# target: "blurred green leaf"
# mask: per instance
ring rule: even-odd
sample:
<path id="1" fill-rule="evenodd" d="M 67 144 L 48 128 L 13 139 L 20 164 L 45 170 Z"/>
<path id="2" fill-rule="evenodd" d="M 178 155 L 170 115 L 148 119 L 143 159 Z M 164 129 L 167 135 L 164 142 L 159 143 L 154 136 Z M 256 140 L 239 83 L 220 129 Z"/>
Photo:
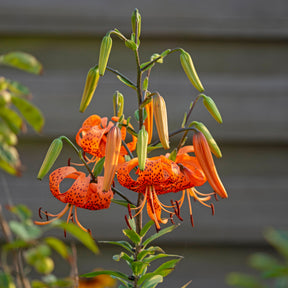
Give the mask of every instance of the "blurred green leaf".
<path id="1" fill-rule="evenodd" d="M 94 176 L 96 177 L 100 175 L 103 169 L 103 168 L 105 161 L 105 157 L 102 157 L 96 164 L 93 171 Z"/>
<path id="2" fill-rule="evenodd" d="M 3 288 L 12 288 L 17 287 L 13 284 L 10 283 L 13 283 L 10 275 L 5 273 L 1 271 L 0 272 L 0 287 Z"/>
<path id="3" fill-rule="evenodd" d="M 26 97 L 31 95 L 30 90 L 25 86 L 16 81 L 7 80 L 8 88 L 10 91 L 18 95 L 21 95 L 26 96 Z"/>
<path id="4" fill-rule="evenodd" d="M 268 278 L 278 278 L 288 276 L 288 267 L 282 266 L 276 266 L 270 269 L 270 270 L 263 273 L 263 277 Z"/>
<path id="5" fill-rule="evenodd" d="M 21 130 L 23 122 L 22 118 L 13 110 L 12 110 L 9 108 L 5 107 L 1 107 L 0 112 L 0 116 L 5 122 L 10 129 L 16 134 L 18 134 Z"/>
<path id="6" fill-rule="evenodd" d="M 267 288 L 267 286 L 266 286 L 261 283 L 254 277 L 249 275 L 238 273 L 231 273 L 227 276 L 226 280 L 228 284 L 229 285 L 237 287 L 250 288 Z"/>
<path id="7" fill-rule="evenodd" d="M 119 246 L 125 249 L 131 253 L 133 252 L 133 248 L 130 243 L 129 243 L 125 241 L 99 241 L 99 243 L 105 243 L 114 245 Z"/>
<path id="8" fill-rule="evenodd" d="M 20 165 L 20 161 L 18 153 L 15 147 L 7 145 L 6 143 L 1 143 L 0 148 L 0 159 L 1 159 L 17 169 Z"/>
<path id="9" fill-rule="evenodd" d="M 21 239 L 25 241 L 29 241 L 34 240 L 41 236 L 42 233 L 38 226 L 33 225 L 29 225 L 12 220 L 12 221 L 9 222 L 9 224 L 11 231 L 15 234 Z"/>
<path id="10" fill-rule="evenodd" d="M 18 205 L 13 206 L 9 206 L 9 211 L 10 211 L 16 215 L 18 216 L 21 221 L 25 221 L 32 218 L 32 213 L 30 209 L 25 205 L 21 204 Z"/>
<path id="11" fill-rule="evenodd" d="M 16 51 L 15 52 L 11 52 L 0 56 L 0 64 L 9 66 L 26 71 L 27 72 L 35 74 L 41 74 L 42 72 L 42 64 L 33 56 L 27 53 Z"/>
<path id="12" fill-rule="evenodd" d="M 69 251 L 68 247 L 65 244 L 65 243 L 57 238 L 53 237 L 46 237 L 45 240 L 46 243 L 60 255 L 65 259 L 68 259 L 70 254 Z"/>
<path id="13" fill-rule="evenodd" d="M 20 112 L 28 123 L 29 123 L 34 130 L 40 133 L 42 129 L 44 124 L 44 118 L 40 110 L 32 104 L 27 100 L 23 98 L 19 97 L 12 96 L 12 102 L 15 106 Z"/>
<path id="14" fill-rule="evenodd" d="M 271 269 L 276 266 L 278 266 L 280 265 L 279 261 L 275 258 L 267 254 L 263 253 L 256 253 L 249 257 L 249 265 L 252 267 L 261 271 L 265 271 Z"/>
<path id="15" fill-rule="evenodd" d="M 55 222 L 52 226 L 56 226 L 56 227 L 64 229 L 76 238 L 84 245 L 94 253 L 99 253 L 99 251 L 98 247 L 93 239 L 90 234 L 84 231 L 79 227 L 76 225 L 72 223 L 60 222 L 59 224 L 58 220 L 56 224 Z"/>
<path id="16" fill-rule="evenodd" d="M 15 167 L 6 161 L 4 161 L 0 156 L 0 168 L 7 172 L 8 173 L 15 176 L 19 176 L 21 174 L 19 168 L 21 167 Z"/>
<path id="17" fill-rule="evenodd" d="M 109 275 L 118 279 L 129 280 L 128 276 L 125 274 L 120 272 L 108 270 L 104 270 L 102 271 L 96 271 L 88 273 L 81 275 L 81 277 L 89 278 L 98 276 L 99 275 Z"/>
<path id="18" fill-rule="evenodd" d="M 288 259 L 288 231 L 281 231 L 270 228 L 272 229 L 268 229 L 264 234 L 265 239 L 282 255 L 287 259 Z"/>

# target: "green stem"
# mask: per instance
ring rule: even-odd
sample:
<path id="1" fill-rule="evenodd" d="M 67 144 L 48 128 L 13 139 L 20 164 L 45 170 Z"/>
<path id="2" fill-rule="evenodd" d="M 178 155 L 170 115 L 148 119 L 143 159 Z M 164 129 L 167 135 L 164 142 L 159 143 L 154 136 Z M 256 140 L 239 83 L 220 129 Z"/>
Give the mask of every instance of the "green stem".
<path id="1" fill-rule="evenodd" d="M 90 168 L 87 164 L 82 154 L 82 151 L 77 148 L 70 139 L 65 136 L 60 136 L 62 137 L 58 137 L 62 140 L 65 140 L 75 151 L 82 162 L 86 168 L 91 177 L 92 181 L 96 183 L 97 183 L 97 180 Z"/>

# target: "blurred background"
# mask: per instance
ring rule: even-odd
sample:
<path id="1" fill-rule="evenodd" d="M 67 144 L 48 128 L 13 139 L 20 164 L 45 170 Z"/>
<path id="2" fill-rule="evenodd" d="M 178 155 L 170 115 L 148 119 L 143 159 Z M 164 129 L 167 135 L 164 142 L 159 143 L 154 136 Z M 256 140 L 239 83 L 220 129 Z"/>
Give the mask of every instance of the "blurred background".
<path id="1" fill-rule="evenodd" d="M 160 53 L 168 48 L 182 47 L 191 54 L 206 94 L 214 99 L 222 115 L 223 124 L 218 124 L 198 102 L 192 118 L 205 123 L 221 148 L 223 159 L 214 160 L 230 198 L 215 203 L 216 214 L 211 217 L 211 211 L 197 203 L 193 206 L 194 228 L 190 226 L 188 209 L 183 209 L 182 215 L 185 220 L 176 231 L 158 243 L 167 253 L 180 254 L 186 256 L 161 287 L 179 287 L 192 279 L 191 287 L 197 288 L 210 287 L 218 288 L 229 287 L 225 283 L 226 274 L 234 271 L 247 272 L 246 259 L 253 252 L 270 250 L 262 236 L 267 227 L 287 229 L 288 174 L 288 112 L 288 2 L 284 0 L 265 1 L 207 0 L 184 0 L 132 1 L 52 0 L 48 1 L 30 0 L 1 0 L 0 5 L 0 54 L 16 50 L 30 53 L 38 58 L 44 66 L 44 75 L 35 76 L 0 66 L 0 74 L 29 86 L 33 96 L 33 103 L 43 111 L 46 121 L 41 136 L 31 131 L 20 137 L 19 150 L 25 170 L 21 178 L 15 178 L 0 171 L 0 185 L 1 205 L 23 203 L 32 210 L 37 218 L 38 208 L 42 207 L 53 213 L 59 211 L 64 205 L 55 199 L 49 191 L 47 177 L 41 182 L 36 179 L 37 173 L 47 149 L 54 138 L 65 135 L 73 140 L 84 119 L 91 114 L 113 115 L 112 96 L 117 89 L 125 95 L 125 115 L 131 114 L 136 109 L 133 91 L 128 90 L 113 74 L 107 72 L 101 81 L 91 104 L 83 115 L 78 111 L 87 71 L 97 63 L 101 39 L 111 29 L 118 28 L 126 37 L 131 33 L 130 18 L 134 8 L 138 8 L 142 16 L 141 55 L 142 62 L 148 61 L 152 53 Z M 152 70 L 150 89 L 159 91 L 165 98 L 169 115 L 169 127 L 172 131 L 181 125 L 183 114 L 197 94 L 182 70 L 178 56 L 175 52 Z M 124 226 L 125 209 L 114 204 L 110 210 L 98 212 L 82 211 L 79 216 L 82 224 L 90 228 L 96 240 L 118 240 Z M 97 267 L 105 269 L 123 269 L 110 258 L 118 249 L 101 245 L 101 255 L 95 256 L 79 245 L 79 273 L 88 272 Z M 135 69 L 133 53 L 119 39 L 114 38 L 109 66 L 134 79 Z M 66 162 L 75 153 L 66 145 L 55 168 Z M 66 273 L 65 266 L 56 273 Z"/>

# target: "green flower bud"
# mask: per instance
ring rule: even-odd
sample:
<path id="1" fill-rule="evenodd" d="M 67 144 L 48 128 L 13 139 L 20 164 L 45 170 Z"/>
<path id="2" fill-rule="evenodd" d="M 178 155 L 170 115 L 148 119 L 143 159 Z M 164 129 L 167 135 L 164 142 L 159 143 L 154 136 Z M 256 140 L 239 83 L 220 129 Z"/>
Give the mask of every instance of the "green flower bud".
<path id="1" fill-rule="evenodd" d="M 47 152 L 41 167 L 38 173 L 38 174 L 37 178 L 41 180 L 43 179 L 43 178 L 49 171 L 58 157 L 62 149 L 63 145 L 62 139 L 58 138 L 54 140 L 53 140 Z"/>
<path id="2" fill-rule="evenodd" d="M 153 108 L 156 126 L 159 138 L 162 145 L 164 149 L 168 149 L 170 148 L 169 143 L 169 138 L 168 123 L 166 106 L 165 101 L 162 96 L 158 94 L 154 96 L 153 103 Z"/>
<path id="3" fill-rule="evenodd" d="M 180 56 L 180 58 L 181 64 L 188 78 L 193 85 L 198 91 L 203 92 L 204 90 L 196 71 L 190 55 L 186 51 L 182 50 Z"/>
<path id="4" fill-rule="evenodd" d="M 99 75 L 102 76 L 104 75 L 108 61 L 112 46 L 112 39 L 110 36 L 110 34 L 107 35 L 103 37 L 101 44 L 99 58 L 99 64 L 98 62 L 99 68 Z"/>
<path id="5" fill-rule="evenodd" d="M 138 158 L 139 169 L 143 171 L 145 169 L 145 165 L 147 156 L 148 136 L 148 132 L 145 130 L 145 126 L 143 125 L 138 135 L 137 144 L 136 150 Z"/>
<path id="6" fill-rule="evenodd" d="M 118 116 L 119 117 L 123 115 L 124 107 L 124 96 L 118 91 L 116 91 L 113 96 L 113 102 L 114 116 Z"/>
<path id="7" fill-rule="evenodd" d="M 206 108 L 212 116 L 218 123 L 223 123 L 221 115 L 215 103 L 212 98 L 203 94 L 201 94 L 201 95 L 203 99 L 203 103 Z"/>
<path id="8" fill-rule="evenodd" d="M 209 147 L 211 151 L 217 158 L 221 158 L 222 156 L 222 155 L 221 151 L 216 142 L 205 125 L 203 123 L 195 121 L 193 121 L 189 126 L 189 127 L 193 126 L 201 132 L 202 132 L 206 139 L 208 143 Z"/>
<path id="9" fill-rule="evenodd" d="M 132 32 L 136 35 L 137 33 L 137 42 L 140 37 L 141 31 L 141 16 L 138 10 L 139 9 L 135 9 L 132 14 L 131 18 Z"/>
<path id="10" fill-rule="evenodd" d="M 98 84 L 99 78 L 99 70 L 97 65 L 89 70 L 87 75 L 84 89 L 80 105 L 80 112 L 84 112 L 90 103 L 94 94 L 95 91 Z"/>

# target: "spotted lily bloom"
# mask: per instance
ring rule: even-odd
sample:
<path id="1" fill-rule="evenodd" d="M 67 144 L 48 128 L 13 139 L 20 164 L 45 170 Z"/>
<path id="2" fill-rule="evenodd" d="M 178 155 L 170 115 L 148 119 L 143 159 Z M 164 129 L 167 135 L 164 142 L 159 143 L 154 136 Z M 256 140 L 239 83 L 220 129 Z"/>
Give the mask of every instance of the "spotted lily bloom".
<path id="1" fill-rule="evenodd" d="M 165 205 L 160 202 L 157 195 L 173 192 L 178 192 L 184 189 L 193 187 L 196 185 L 202 185 L 206 182 L 206 178 L 197 161 L 192 161 L 184 168 L 179 165 L 175 162 L 162 155 L 151 158 L 147 158 L 145 168 L 142 172 L 139 168 L 136 172 L 137 179 L 135 180 L 130 176 L 131 171 L 138 166 L 138 158 L 135 158 L 125 163 L 120 164 L 117 171 L 117 178 L 119 183 L 123 186 L 133 191 L 144 194 L 144 200 L 141 206 L 136 208 L 137 212 L 134 217 L 142 211 L 147 201 L 147 212 L 150 217 L 155 223 L 157 231 L 161 228 L 159 223 L 167 224 L 168 219 L 162 219 L 161 214 L 162 210 L 170 214 L 170 219 L 175 214 L 179 217 L 179 213 L 176 208 L 173 212 L 167 209 L 174 208 L 174 204 L 170 206 Z"/>
<path id="2" fill-rule="evenodd" d="M 96 115 L 92 115 L 86 119 L 83 123 L 76 136 L 76 141 L 78 145 L 82 148 L 84 152 L 88 153 L 98 158 L 101 158 L 105 156 L 105 150 L 107 139 L 107 135 L 110 130 L 114 125 L 112 121 L 108 121 L 108 118 L 106 117 L 101 118 L 100 116 Z M 134 136 L 132 136 L 132 141 L 127 144 L 128 149 L 131 151 L 135 150 L 136 146 L 137 138 Z M 124 155 L 127 155 L 127 151 L 122 145 L 120 152 L 119 162 L 124 162 Z M 122 140 L 126 140 L 126 127 L 123 126 L 121 129 Z M 113 116 L 111 120 L 117 122 L 119 118 Z"/>
<path id="3" fill-rule="evenodd" d="M 106 192 L 102 192 L 103 182 L 103 177 L 97 177 L 97 183 L 91 182 L 91 176 L 86 176 L 86 174 L 77 170 L 73 167 L 69 166 L 65 166 L 57 169 L 51 173 L 49 179 L 50 191 L 57 199 L 64 203 L 67 203 L 64 209 L 59 213 L 55 215 L 41 210 L 39 210 L 39 215 L 44 214 L 47 218 L 46 222 L 35 221 L 35 224 L 42 225 L 49 224 L 62 217 L 68 212 L 67 223 L 70 219 L 74 219 L 78 226 L 84 231 L 89 232 L 89 230 L 83 227 L 78 220 L 77 212 L 77 208 L 82 208 L 92 210 L 99 210 L 109 208 L 113 195 L 111 189 Z M 73 179 L 75 180 L 70 188 L 65 192 L 61 192 L 59 186 L 64 179 Z M 49 221 L 48 217 L 54 217 Z M 73 215 L 73 207 L 75 207 Z"/>

